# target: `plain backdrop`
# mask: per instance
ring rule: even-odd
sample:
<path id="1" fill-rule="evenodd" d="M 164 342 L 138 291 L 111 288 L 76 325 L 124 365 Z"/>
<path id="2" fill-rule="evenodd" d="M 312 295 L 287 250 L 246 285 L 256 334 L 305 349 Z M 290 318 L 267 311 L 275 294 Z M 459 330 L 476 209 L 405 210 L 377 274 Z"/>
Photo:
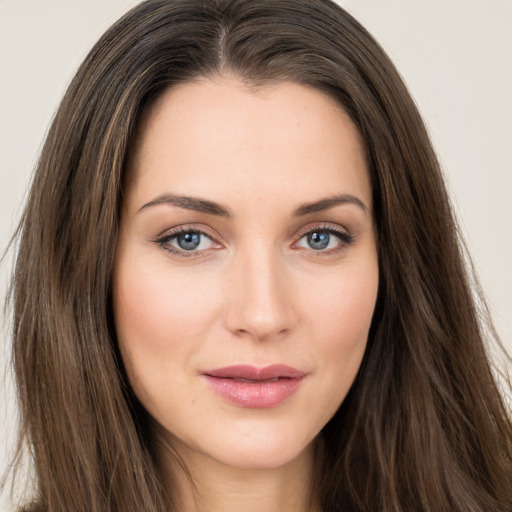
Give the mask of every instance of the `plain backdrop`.
<path id="1" fill-rule="evenodd" d="M 427 123 L 445 172 L 450 192 L 499 332 L 507 349 L 512 352 L 512 96 L 512 0 L 346 0 L 339 2 L 361 21 L 379 41 L 394 61 L 409 87 Z M 0 0 L 0 250 L 5 249 L 21 211 L 32 172 L 47 129 L 60 99 L 77 66 L 104 30 L 137 1 L 126 0 Z M 8 370 L 8 320 L 1 335 L 0 368 L 0 475 L 5 468 L 14 438 L 15 415 L 12 380 Z M 4 295 L 10 267 L 10 257 L 0 266 L 0 298 Z M 4 497 L 0 502 L 0 510 L 12 510 Z"/>

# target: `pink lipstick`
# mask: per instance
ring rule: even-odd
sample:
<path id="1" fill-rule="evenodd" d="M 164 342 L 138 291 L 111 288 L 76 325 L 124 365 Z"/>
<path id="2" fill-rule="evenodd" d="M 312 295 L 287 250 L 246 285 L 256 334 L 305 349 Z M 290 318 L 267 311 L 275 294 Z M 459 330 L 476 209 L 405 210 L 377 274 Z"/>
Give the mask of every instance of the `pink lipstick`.
<path id="1" fill-rule="evenodd" d="M 248 365 L 239 365 L 209 370 L 201 373 L 212 389 L 225 399 L 241 407 L 254 408 L 268 408 L 277 406 L 297 391 L 306 374 L 290 366 L 279 364 L 276 364 L 261 368 Z"/>

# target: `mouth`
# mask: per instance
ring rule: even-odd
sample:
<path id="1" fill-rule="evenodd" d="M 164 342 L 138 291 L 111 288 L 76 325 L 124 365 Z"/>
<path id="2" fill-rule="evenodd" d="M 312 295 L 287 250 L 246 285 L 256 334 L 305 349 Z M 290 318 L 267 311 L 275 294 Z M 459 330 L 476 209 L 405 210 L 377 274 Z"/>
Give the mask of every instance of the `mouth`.
<path id="1" fill-rule="evenodd" d="M 276 364 L 261 368 L 248 365 L 237 365 L 205 371 L 201 375 L 207 382 L 213 391 L 229 402 L 240 407 L 260 409 L 278 406 L 297 391 L 306 375 L 306 373 L 286 365 Z"/>

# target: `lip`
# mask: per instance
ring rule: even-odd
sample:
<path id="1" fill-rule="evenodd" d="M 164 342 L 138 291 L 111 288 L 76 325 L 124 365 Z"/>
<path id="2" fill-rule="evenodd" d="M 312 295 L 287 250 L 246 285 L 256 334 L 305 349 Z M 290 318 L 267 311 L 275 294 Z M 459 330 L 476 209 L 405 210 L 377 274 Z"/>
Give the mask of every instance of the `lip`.
<path id="1" fill-rule="evenodd" d="M 260 368 L 249 365 L 236 365 L 204 371 L 201 375 L 215 392 L 228 401 L 238 406 L 257 409 L 274 407 L 278 406 L 298 390 L 306 374 L 298 369 L 282 364 L 275 364 Z"/>

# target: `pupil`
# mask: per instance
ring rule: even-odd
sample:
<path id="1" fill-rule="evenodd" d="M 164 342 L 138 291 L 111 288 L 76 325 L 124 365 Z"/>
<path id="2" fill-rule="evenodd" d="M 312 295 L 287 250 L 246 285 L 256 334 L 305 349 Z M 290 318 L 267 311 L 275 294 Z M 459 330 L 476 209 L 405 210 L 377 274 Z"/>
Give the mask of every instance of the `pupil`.
<path id="1" fill-rule="evenodd" d="M 177 240 L 179 247 L 184 250 L 191 250 L 195 249 L 199 246 L 200 242 L 200 234 L 196 232 L 189 232 L 178 235 Z"/>
<path id="2" fill-rule="evenodd" d="M 320 250 L 325 248 L 328 246 L 330 237 L 329 233 L 325 232 L 314 232 L 308 235 L 308 242 L 311 247 L 316 250 Z"/>

